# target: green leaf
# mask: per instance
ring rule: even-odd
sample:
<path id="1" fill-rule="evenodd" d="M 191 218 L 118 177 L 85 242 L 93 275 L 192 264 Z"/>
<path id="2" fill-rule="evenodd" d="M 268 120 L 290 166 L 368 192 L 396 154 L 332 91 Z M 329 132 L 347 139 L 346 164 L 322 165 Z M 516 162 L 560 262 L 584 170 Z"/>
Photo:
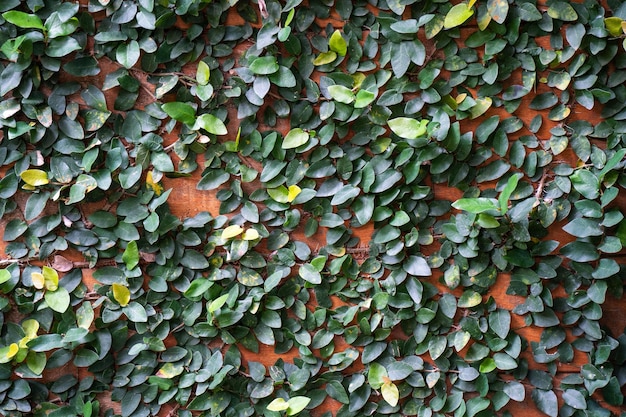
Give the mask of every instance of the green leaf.
<path id="1" fill-rule="evenodd" d="M 37 16 L 33 14 L 28 14 L 20 11 L 13 10 L 5 12 L 1 16 L 7 21 L 21 28 L 44 29 L 44 25 L 41 19 Z"/>
<path id="2" fill-rule="evenodd" d="M 600 236 L 604 235 L 604 228 L 600 226 L 600 222 L 599 219 L 583 218 L 576 218 L 564 226 L 563 225 L 563 230 L 572 235 L 577 237 L 581 237 Z"/>
<path id="3" fill-rule="evenodd" d="M 393 132 L 400 137 L 406 139 L 416 139 L 423 136 L 427 133 L 427 129 L 428 121 L 424 119 L 420 121 L 412 118 L 404 117 L 397 117 L 399 118 L 392 119 L 388 121 L 388 125 Z"/>
<path id="4" fill-rule="evenodd" d="M 306 264 L 301 265 L 299 269 L 299 276 L 303 278 L 306 281 L 316 285 L 321 284 L 322 278 L 320 272 L 312 265 L 308 263 L 304 263 Z"/>
<path id="5" fill-rule="evenodd" d="M 20 174 L 21 179 L 27 184 L 31 186 L 38 186 L 45 185 L 49 183 L 48 175 L 45 171 L 37 169 L 27 169 Z"/>
<path id="6" fill-rule="evenodd" d="M 403 264 L 403 269 L 409 274 L 415 276 L 431 276 L 432 272 L 430 267 L 427 262 L 424 258 L 420 256 L 412 255 L 407 258 Z"/>
<path id="7" fill-rule="evenodd" d="M 54 291 L 46 291 L 44 297 L 47 305 L 53 310 L 60 313 L 64 313 L 68 308 L 70 304 L 70 296 L 68 291 L 63 287 L 59 287 Z"/>
<path id="8" fill-rule="evenodd" d="M 196 112 L 194 108 L 190 105 L 186 103 L 180 102 L 170 102 L 162 105 L 161 107 L 164 112 L 173 119 L 184 123 L 191 126 L 195 124 L 196 118 Z"/>
<path id="9" fill-rule="evenodd" d="M 117 47 L 116 52 L 116 60 L 124 67 L 128 69 L 132 68 L 138 61 L 140 57 L 140 48 L 138 43 L 136 40 L 132 40 L 127 44 L 122 44 Z"/>
<path id="10" fill-rule="evenodd" d="M 471 107 L 470 111 L 470 115 L 472 119 L 474 119 L 484 114 L 492 105 L 493 101 L 491 97 L 482 97 L 476 99 L 474 106 Z"/>
<path id="11" fill-rule="evenodd" d="M 492 19 L 496 22 L 500 24 L 504 23 L 506 19 L 509 9 L 509 5 L 507 0 L 488 0 L 487 5 L 487 10 Z"/>
<path id="12" fill-rule="evenodd" d="M 367 90 L 359 90 L 356 95 L 356 98 L 354 104 L 354 108 L 357 109 L 364 108 L 370 105 L 376 98 L 376 94 Z"/>
<path id="13" fill-rule="evenodd" d="M 284 149 L 291 149 L 299 147 L 305 144 L 309 141 L 309 133 L 300 128 L 295 128 L 290 130 L 284 138 L 281 146 L 283 150 Z"/>
<path id="14" fill-rule="evenodd" d="M 206 113 L 199 116 L 196 120 L 193 129 L 194 130 L 201 128 L 205 130 L 209 133 L 217 135 L 224 135 L 229 134 L 225 125 L 220 119 L 213 115 L 208 113 Z"/>
<path id="15" fill-rule="evenodd" d="M 551 417 L 558 417 L 558 402 L 556 394 L 550 390 L 545 390 L 536 388 L 532 392 L 531 396 L 538 409 L 547 415 Z"/>
<path id="16" fill-rule="evenodd" d="M 626 149 L 622 148 L 617 151 L 606 163 L 603 168 L 598 175 L 598 179 L 601 183 L 603 181 L 604 177 L 620 163 L 626 154 Z"/>
<path id="17" fill-rule="evenodd" d="M 336 52 L 340 56 L 345 56 L 347 52 L 347 43 L 341 34 L 340 30 L 335 30 L 329 39 L 328 43 L 330 50 Z"/>
<path id="18" fill-rule="evenodd" d="M 122 260 L 125 264 L 127 269 L 131 270 L 137 266 L 139 262 L 139 252 L 138 247 L 136 241 L 132 240 L 134 241 L 129 242 L 122 256 Z"/>
<path id="19" fill-rule="evenodd" d="M 579 18 L 575 10 L 569 2 L 561 1 L 555 1 L 549 6 L 547 13 L 551 18 L 560 20 L 565 21 L 575 21 Z"/>
<path id="20" fill-rule="evenodd" d="M 463 210 L 468 212 L 477 214 L 489 211 L 498 211 L 498 200 L 491 198 L 480 197 L 476 198 L 463 198 L 456 201 L 451 205 L 458 210 Z"/>
<path id="21" fill-rule="evenodd" d="M 267 75 L 275 73 L 279 70 L 279 65 L 276 58 L 273 56 L 265 56 L 254 59 L 250 64 L 249 68 L 254 74 L 261 75 Z"/>
<path id="22" fill-rule="evenodd" d="M 133 301 L 127 305 L 122 308 L 123 313 L 127 316 L 129 320 L 138 323 L 144 323 L 148 321 L 147 314 L 145 308 L 137 302 Z"/>
<path id="23" fill-rule="evenodd" d="M 391 381 L 386 381 L 381 387 L 381 393 L 384 400 L 390 405 L 394 407 L 398 404 L 399 398 L 399 391 L 397 386 Z"/>
<path id="24" fill-rule="evenodd" d="M 500 212 L 505 215 L 508 210 L 508 202 L 510 197 L 517 187 L 519 180 L 523 175 L 519 173 L 516 173 L 511 176 L 507 182 L 505 187 L 499 196 L 498 200 L 500 207 Z"/>
<path id="25" fill-rule="evenodd" d="M 599 195 L 599 191 L 600 183 L 598 177 L 593 173 L 585 169 L 578 169 L 569 177 L 575 189 L 584 197 L 591 200 L 596 199 Z"/>
<path id="26" fill-rule="evenodd" d="M 495 311 L 490 313 L 488 317 L 489 327 L 496 335 L 502 339 L 504 339 L 508 336 L 511 324 L 511 317 L 509 311 L 502 309 L 498 309 Z"/>
<path id="27" fill-rule="evenodd" d="M 450 29 L 461 25 L 471 17 L 473 16 L 474 12 L 473 8 L 468 7 L 468 3 L 460 3 L 453 6 L 448 12 L 445 17 L 443 25 L 444 29 Z"/>
<path id="28" fill-rule="evenodd" d="M 459 299 L 458 303 L 458 307 L 463 308 L 469 308 L 474 307 L 482 303 L 482 296 L 478 293 L 472 290 L 465 290 Z"/>
<path id="29" fill-rule="evenodd" d="M 385 367 L 376 362 L 372 362 L 369 366 L 368 371 L 368 382 L 373 389 L 379 389 L 384 383 L 386 378 L 388 378 L 388 374 Z"/>
<path id="30" fill-rule="evenodd" d="M 356 97 L 352 90 L 344 86 L 340 85 L 329 85 L 328 88 L 329 93 L 333 99 L 338 102 L 346 104 L 350 104 L 355 101 Z"/>
<path id="31" fill-rule="evenodd" d="M 64 37 L 51 40 L 48 46 L 45 50 L 46 55 L 50 57 L 59 58 L 64 57 L 77 50 L 83 49 L 76 39 L 69 37 Z"/>
<path id="32" fill-rule="evenodd" d="M 292 416 L 297 414 L 304 410 L 306 406 L 311 402 L 311 398 L 303 396 L 297 396 L 291 398 L 287 401 L 288 403 L 288 407 L 286 411 L 286 416 Z"/>
<path id="33" fill-rule="evenodd" d="M 519 382 L 515 381 L 511 381 L 504 384 L 503 391 L 513 400 L 519 402 L 523 402 L 525 398 L 525 389 L 524 385 Z"/>
<path id="34" fill-rule="evenodd" d="M 47 363 L 47 355 L 43 352 L 39 352 L 29 351 L 26 357 L 26 363 L 31 372 L 37 375 L 41 375 Z"/>

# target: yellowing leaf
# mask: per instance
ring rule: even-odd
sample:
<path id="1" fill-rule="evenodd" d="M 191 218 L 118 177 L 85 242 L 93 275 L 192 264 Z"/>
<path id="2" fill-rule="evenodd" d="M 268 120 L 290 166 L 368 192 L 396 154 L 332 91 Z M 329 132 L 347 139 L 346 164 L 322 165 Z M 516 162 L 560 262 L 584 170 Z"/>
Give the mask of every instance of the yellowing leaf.
<path id="1" fill-rule="evenodd" d="M 153 175 L 152 171 L 148 171 L 147 175 L 146 176 L 146 186 L 152 190 L 153 190 L 156 196 L 160 196 L 162 194 L 163 190 L 163 186 L 153 180 Z"/>
<path id="2" fill-rule="evenodd" d="M 33 272 L 31 275 L 31 279 L 34 287 L 37 289 L 43 289 L 45 285 L 45 279 L 42 273 L 37 272 Z"/>
<path id="3" fill-rule="evenodd" d="M 37 169 L 29 169 L 24 171 L 20 175 L 21 179 L 28 185 L 33 186 L 38 186 L 45 185 L 49 183 L 48 175 L 45 171 Z"/>
<path id="4" fill-rule="evenodd" d="M 172 363 L 165 363 L 157 373 L 156 376 L 163 378 L 170 379 L 179 375 L 184 371 L 183 365 L 175 365 Z"/>
<path id="5" fill-rule="evenodd" d="M 208 84 L 210 77 L 210 69 L 208 65 L 203 61 L 199 61 L 198 64 L 196 75 L 196 81 L 197 81 L 199 85 L 204 85 Z"/>
<path id="6" fill-rule="evenodd" d="M 129 289 L 125 286 L 117 283 L 112 283 L 112 290 L 114 299 L 118 302 L 120 306 L 125 307 L 130 301 L 130 293 Z"/>
<path id="7" fill-rule="evenodd" d="M 52 291 L 56 291 L 58 287 L 58 283 L 59 279 L 57 271 L 47 266 L 45 266 L 42 268 L 44 280 L 44 285 L 47 290 Z"/>
<path id="8" fill-rule="evenodd" d="M 258 230 L 250 228 L 252 229 L 248 229 L 243 233 L 242 238 L 243 240 L 247 240 L 248 241 L 258 239 L 260 235 L 259 236 Z"/>
<path id="9" fill-rule="evenodd" d="M 12 344 L 6 347 L 1 348 L 0 351 L 0 363 L 8 363 L 19 351 L 19 347 L 17 343 L 12 343 Z"/>
<path id="10" fill-rule="evenodd" d="M 317 56 L 313 62 L 314 66 L 319 66 L 331 63 L 337 58 L 337 53 L 334 51 L 327 51 L 329 52 L 324 52 Z"/>
<path id="11" fill-rule="evenodd" d="M 489 97 L 485 97 L 481 98 L 475 99 L 476 103 L 470 110 L 470 114 L 472 119 L 479 117 L 483 114 L 491 107 L 492 103 L 492 99 Z"/>
<path id="12" fill-rule="evenodd" d="M 221 238 L 224 240 L 227 240 L 237 236 L 241 234 L 244 230 L 241 226 L 237 225 L 231 225 L 224 229 L 222 232 Z"/>
<path id="13" fill-rule="evenodd" d="M 452 7 L 448 12 L 445 17 L 444 22 L 444 29 L 450 29 L 462 25 L 466 21 L 474 14 L 474 10 L 466 3 L 459 3 Z"/>
<path id="14" fill-rule="evenodd" d="M 40 327 L 38 321 L 37 321 L 33 319 L 28 319 L 23 322 L 21 326 L 24 331 L 25 335 L 25 337 L 29 340 L 33 339 L 37 337 L 37 333 Z"/>
<path id="15" fill-rule="evenodd" d="M 300 187 L 296 185 L 291 185 L 288 188 L 287 202 L 292 202 L 301 192 L 302 191 Z"/>
<path id="16" fill-rule="evenodd" d="M 289 407 L 289 403 L 282 398 L 276 398 L 267 406 L 267 410 L 277 412 L 287 410 Z"/>
<path id="17" fill-rule="evenodd" d="M 396 385 L 390 381 L 386 381 L 381 387 L 381 393 L 385 401 L 394 407 L 398 404 L 399 398 L 399 391 Z"/>
<path id="18" fill-rule="evenodd" d="M 345 56 L 347 52 L 347 42 L 343 38 L 339 30 L 335 30 L 331 36 L 329 40 L 329 44 L 330 50 L 336 52 L 340 56 Z"/>

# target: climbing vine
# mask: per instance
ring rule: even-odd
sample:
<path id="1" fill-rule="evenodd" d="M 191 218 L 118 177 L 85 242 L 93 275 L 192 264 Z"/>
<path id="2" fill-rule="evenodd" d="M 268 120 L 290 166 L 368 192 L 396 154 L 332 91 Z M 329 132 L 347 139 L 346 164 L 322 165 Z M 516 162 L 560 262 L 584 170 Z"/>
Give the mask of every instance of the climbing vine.
<path id="1" fill-rule="evenodd" d="M 606 311 L 623 297 L 622 255 L 626 232 L 623 210 L 626 116 L 626 7 L 621 1 L 391 0 L 80 0 L 7 0 L 0 3 L 0 214 L 4 230 L 0 271 L 0 414 L 7 416 L 383 416 L 508 416 L 516 403 L 531 404 L 547 416 L 619 416 L 624 403 L 626 337 Z M 213 201 L 212 207 L 198 207 L 194 201 Z"/>

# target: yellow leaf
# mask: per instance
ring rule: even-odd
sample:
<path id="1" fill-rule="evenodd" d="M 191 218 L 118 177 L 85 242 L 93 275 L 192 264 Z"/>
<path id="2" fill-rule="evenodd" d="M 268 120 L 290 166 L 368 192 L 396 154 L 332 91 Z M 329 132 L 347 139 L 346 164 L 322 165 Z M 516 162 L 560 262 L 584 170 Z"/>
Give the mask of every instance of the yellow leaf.
<path id="1" fill-rule="evenodd" d="M 114 299 L 118 302 L 120 306 L 124 307 L 129 304 L 130 298 L 130 293 L 129 289 L 125 286 L 117 283 L 113 283 L 112 286 L 113 295 Z"/>
<path id="2" fill-rule="evenodd" d="M 244 232 L 242 237 L 243 239 L 248 241 L 258 239 L 260 235 L 259 234 L 257 230 L 250 228 L 252 229 L 248 229 Z"/>
<path id="3" fill-rule="evenodd" d="M 45 171 L 37 169 L 29 169 L 24 171 L 20 175 L 21 179 L 28 185 L 33 186 L 38 186 L 45 185 L 49 183 L 48 175 Z"/>
<path id="4" fill-rule="evenodd" d="M 146 184 L 148 188 L 152 189 L 157 196 L 161 195 L 163 191 L 163 187 L 157 182 L 154 182 L 153 177 L 152 171 L 148 171 L 147 175 L 146 176 Z"/>
<path id="5" fill-rule="evenodd" d="M 224 240 L 227 240 L 237 236 L 241 234 L 244 230 L 241 226 L 237 225 L 231 225 L 224 229 L 222 232 L 221 238 Z"/>
<path id="6" fill-rule="evenodd" d="M 302 191 L 300 187 L 296 185 L 291 185 L 288 188 L 287 202 L 292 202 L 300 193 Z"/>
<path id="7" fill-rule="evenodd" d="M 6 347 L 0 348 L 0 363 L 8 363 L 12 358 L 16 356 L 19 351 L 19 347 L 17 343 L 12 343 L 12 344 Z"/>
<path id="8" fill-rule="evenodd" d="M 45 280 L 43 274 L 38 272 L 33 272 L 31 275 L 31 279 L 34 287 L 37 289 L 43 289 L 45 284 L 44 285 Z"/>
<path id="9" fill-rule="evenodd" d="M 56 291 L 58 287 L 58 283 L 59 279 L 57 271 L 45 265 L 42 269 L 43 271 L 44 283 L 46 290 L 52 291 Z"/>

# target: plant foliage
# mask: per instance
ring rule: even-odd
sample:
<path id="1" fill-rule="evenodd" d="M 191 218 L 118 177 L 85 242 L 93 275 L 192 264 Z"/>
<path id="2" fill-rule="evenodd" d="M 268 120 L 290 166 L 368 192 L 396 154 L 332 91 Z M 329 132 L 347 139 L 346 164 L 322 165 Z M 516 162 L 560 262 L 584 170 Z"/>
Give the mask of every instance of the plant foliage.
<path id="1" fill-rule="evenodd" d="M 626 150 L 626 8 L 621 1 L 393 0 L 123 0 L 5 0 L 0 5 L 0 214 L 4 226 L 0 275 L 0 414 L 7 416 L 362 416 L 509 416 L 512 402 L 531 402 L 547 416 L 611 416 L 624 408 L 626 334 L 617 334 L 605 306 L 623 295 L 622 253 L 626 238 L 626 221 L 621 206 Z M 181 207 L 180 196 L 217 201 L 217 207 Z"/>

